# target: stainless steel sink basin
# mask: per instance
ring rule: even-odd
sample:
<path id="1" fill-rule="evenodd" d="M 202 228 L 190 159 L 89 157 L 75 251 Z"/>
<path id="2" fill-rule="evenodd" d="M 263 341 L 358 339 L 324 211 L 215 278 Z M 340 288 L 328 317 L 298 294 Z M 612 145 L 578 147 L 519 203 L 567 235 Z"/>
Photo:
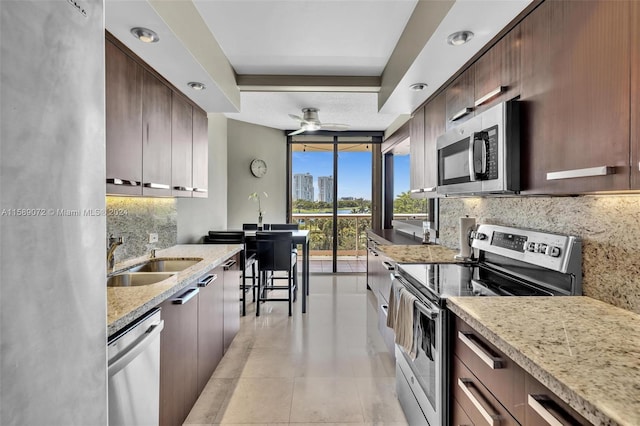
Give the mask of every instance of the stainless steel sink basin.
<path id="1" fill-rule="evenodd" d="M 107 279 L 107 287 L 114 287 L 141 286 L 154 284 L 169 278 L 175 274 L 175 272 L 171 273 L 167 272 L 150 272 L 148 273 L 123 273 L 112 276 Z"/>
<path id="2" fill-rule="evenodd" d="M 192 266 L 201 261 L 201 258 L 194 258 L 175 260 L 177 259 L 169 259 L 157 258 L 155 259 L 151 259 L 142 264 L 129 269 L 128 272 L 179 272 Z"/>

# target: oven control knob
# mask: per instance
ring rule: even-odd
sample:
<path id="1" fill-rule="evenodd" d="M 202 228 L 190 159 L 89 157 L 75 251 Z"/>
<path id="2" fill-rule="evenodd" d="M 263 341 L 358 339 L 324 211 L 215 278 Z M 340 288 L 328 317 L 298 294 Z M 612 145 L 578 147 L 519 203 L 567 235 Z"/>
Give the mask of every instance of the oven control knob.
<path id="1" fill-rule="evenodd" d="M 548 246 L 545 244 L 540 243 L 538 248 L 538 252 L 543 254 L 547 253 Z"/>
<path id="2" fill-rule="evenodd" d="M 481 240 L 485 240 L 487 239 L 487 235 L 483 233 L 477 232 L 476 231 L 475 238 L 476 239 Z"/>
<path id="3" fill-rule="evenodd" d="M 536 243 L 532 242 L 528 242 L 526 248 L 527 251 L 531 252 L 535 252 L 536 247 Z"/>
<path id="4" fill-rule="evenodd" d="M 552 257 L 559 257 L 561 253 L 561 251 L 560 247 L 554 246 L 548 246 L 546 252 L 546 254 Z"/>

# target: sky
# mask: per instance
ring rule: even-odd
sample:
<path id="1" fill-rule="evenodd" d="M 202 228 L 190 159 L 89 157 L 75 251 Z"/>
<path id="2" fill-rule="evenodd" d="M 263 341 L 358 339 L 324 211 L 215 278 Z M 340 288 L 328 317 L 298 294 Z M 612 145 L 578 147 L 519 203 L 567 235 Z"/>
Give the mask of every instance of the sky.
<path id="1" fill-rule="evenodd" d="M 338 198 L 349 197 L 371 199 L 371 165 L 372 157 L 370 152 L 340 152 L 338 162 Z M 317 177 L 322 176 L 331 176 L 333 172 L 333 152 L 305 152 L 295 151 L 293 155 L 292 166 L 293 174 L 302 173 L 310 173 L 314 178 L 314 196 L 317 201 L 318 194 Z M 403 156 L 394 156 L 394 197 L 401 193 L 409 190 L 409 155 Z"/>

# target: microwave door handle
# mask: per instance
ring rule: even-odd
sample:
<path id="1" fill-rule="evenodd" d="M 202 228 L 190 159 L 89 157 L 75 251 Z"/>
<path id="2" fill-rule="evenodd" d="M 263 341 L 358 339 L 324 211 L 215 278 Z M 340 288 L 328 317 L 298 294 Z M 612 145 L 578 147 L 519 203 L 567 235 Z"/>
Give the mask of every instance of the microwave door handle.
<path id="1" fill-rule="evenodd" d="M 475 148 L 476 134 L 475 132 L 469 140 L 468 156 L 469 174 L 470 181 L 476 181 L 475 160 L 475 152 L 474 154 Z"/>
<path id="2" fill-rule="evenodd" d="M 486 133 L 482 132 L 483 133 L 479 133 L 480 137 L 479 139 L 482 143 L 481 148 L 482 146 L 481 153 L 481 163 L 482 165 L 481 174 L 486 174 L 487 170 L 487 148 L 488 142 L 486 138 Z"/>

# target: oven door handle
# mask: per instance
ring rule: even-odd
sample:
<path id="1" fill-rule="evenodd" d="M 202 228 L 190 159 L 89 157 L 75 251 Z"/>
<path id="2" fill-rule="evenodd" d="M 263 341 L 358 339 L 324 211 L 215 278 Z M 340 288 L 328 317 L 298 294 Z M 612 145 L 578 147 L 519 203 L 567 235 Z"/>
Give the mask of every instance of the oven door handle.
<path id="1" fill-rule="evenodd" d="M 440 309 L 431 309 L 426 306 L 426 305 L 419 301 L 415 301 L 414 306 L 423 314 L 431 319 L 435 319 L 439 316 L 440 312 Z"/>

